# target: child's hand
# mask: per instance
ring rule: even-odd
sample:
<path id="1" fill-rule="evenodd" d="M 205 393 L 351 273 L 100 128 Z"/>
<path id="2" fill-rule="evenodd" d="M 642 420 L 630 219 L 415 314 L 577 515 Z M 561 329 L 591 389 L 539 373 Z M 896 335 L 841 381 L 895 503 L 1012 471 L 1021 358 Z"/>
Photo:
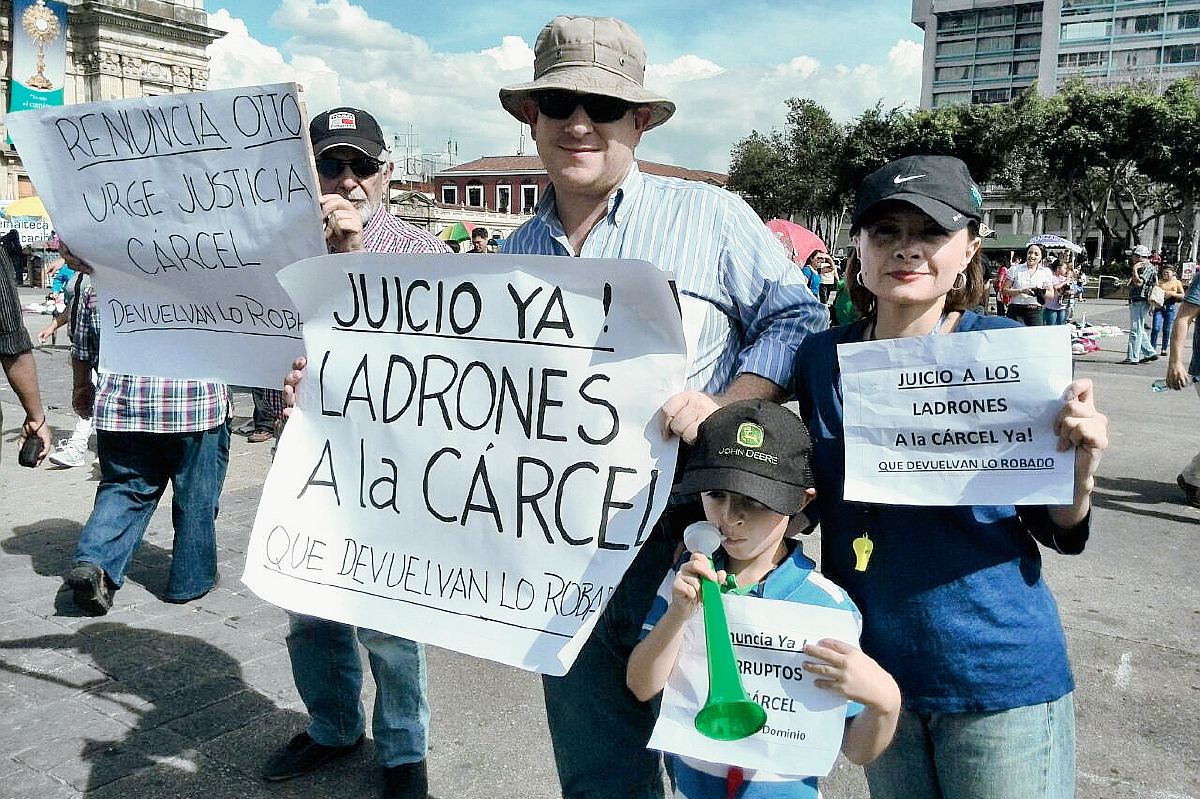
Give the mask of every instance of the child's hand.
<path id="1" fill-rule="evenodd" d="M 892 676 L 870 657 L 854 646 L 834 639 L 824 639 L 816 644 L 807 644 L 804 648 L 804 653 L 819 660 L 803 662 L 803 669 L 816 676 L 814 683 L 817 687 L 833 691 L 849 700 L 859 702 L 870 708 L 887 712 L 897 712 L 901 702 L 900 691 Z"/>
<path id="2" fill-rule="evenodd" d="M 714 572 L 708 557 L 702 553 L 692 553 L 691 559 L 681 566 L 672 586 L 673 604 L 690 615 L 700 608 L 702 602 L 700 582 L 702 577 L 719 582 L 724 579 L 724 572 Z"/>

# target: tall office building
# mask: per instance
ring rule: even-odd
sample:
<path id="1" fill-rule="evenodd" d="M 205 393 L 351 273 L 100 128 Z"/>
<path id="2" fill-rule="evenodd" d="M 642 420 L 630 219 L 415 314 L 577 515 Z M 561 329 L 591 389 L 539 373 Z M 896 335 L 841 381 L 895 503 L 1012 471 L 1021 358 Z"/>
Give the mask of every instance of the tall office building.
<path id="1" fill-rule="evenodd" d="M 921 107 L 930 108 L 957 103 L 1006 102 L 1037 82 L 1041 94 L 1050 95 L 1076 75 L 1099 84 L 1138 80 L 1164 86 L 1174 79 L 1200 71 L 1200 0 L 1046 0 L 1042 2 L 1014 2 L 1010 0 L 913 0 L 911 20 L 925 31 Z"/>

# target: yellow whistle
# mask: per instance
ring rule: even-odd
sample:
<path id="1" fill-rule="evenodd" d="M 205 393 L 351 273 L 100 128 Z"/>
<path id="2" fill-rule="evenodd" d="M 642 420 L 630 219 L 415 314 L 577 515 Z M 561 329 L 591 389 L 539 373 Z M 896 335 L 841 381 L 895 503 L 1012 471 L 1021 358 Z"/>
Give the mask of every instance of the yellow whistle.
<path id="1" fill-rule="evenodd" d="M 853 540 L 852 547 L 856 557 L 856 561 L 855 570 L 862 572 L 867 570 L 869 560 L 873 551 L 873 543 L 871 539 L 865 535 Z"/>

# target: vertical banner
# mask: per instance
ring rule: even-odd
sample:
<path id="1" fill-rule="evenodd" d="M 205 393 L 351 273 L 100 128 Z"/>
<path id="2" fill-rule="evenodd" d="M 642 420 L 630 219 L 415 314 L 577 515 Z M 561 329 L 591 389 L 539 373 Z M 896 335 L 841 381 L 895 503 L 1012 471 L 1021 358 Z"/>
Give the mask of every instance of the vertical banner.
<path id="1" fill-rule="evenodd" d="M 13 43 L 9 106 L 9 112 L 63 105 L 64 94 L 67 22 L 67 8 L 65 3 L 45 0 L 14 0 L 11 30 Z"/>
<path id="2" fill-rule="evenodd" d="M 95 270 L 94 282 L 101 324 L 100 368 L 116 373 L 219 381 L 242 386 L 276 387 L 302 348 L 299 315 L 274 276 L 284 265 L 325 252 L 319 209 L 320 186 L 312 162 L 306 122 L 294 83 L 69 105 L 8 115 L 6 122 L 19 153 L 63 241 Z"/>
<path id="3" fill-rule="evenodd" d="M 382 631 L 542 673 L 563 674 L 665 507 L 674 473 L 678 439 L 664 437 L 660 406 L 684 387 L 685 347 L 680 314 L 665 273 L 643 261 L 500 255 L 476 257 L 355 253 L 322 256 L 291 265 L 278 275 L 303 317 L 308 369 L 264 488 L 247 553 L 243 581 L 261 598 L 291 610 Z"/>

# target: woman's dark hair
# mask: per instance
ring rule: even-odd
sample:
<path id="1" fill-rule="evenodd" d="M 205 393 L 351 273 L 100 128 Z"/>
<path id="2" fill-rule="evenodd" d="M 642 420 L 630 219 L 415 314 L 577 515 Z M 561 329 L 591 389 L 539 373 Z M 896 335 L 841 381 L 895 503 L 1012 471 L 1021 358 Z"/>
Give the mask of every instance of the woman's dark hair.
<path id="1" fill-rule="evenodd" d="M 952 289 L 946 296 L 945 311 L 962 311 L 975 308 L 980 304 L 986 289 L 986 280 L 983 268 L 982 246 L 980 247 L 963 273 L 966 282 L 962 289 Z M 857 247 L 853 247 L 845 264 L 845 284 L 850 293 L 852 303 L 857 312 L 864 318 L 874 319 L 876 314 L 876 297 L 859 280 L 861 269 Z M 972 220 L 967 227 L 970 237 L 979 237 L 980 233 L 979 224 Z"/>
<path id="2" fill-rule="evenodd" d="M 1039 250 L 1042 260 L 1045 261 L 1047 257 L 1045 247 L 1038 243 L 1031 243 L 1026 246 L 1026 254 L 1031 249 L 1035 248 Z"/>

